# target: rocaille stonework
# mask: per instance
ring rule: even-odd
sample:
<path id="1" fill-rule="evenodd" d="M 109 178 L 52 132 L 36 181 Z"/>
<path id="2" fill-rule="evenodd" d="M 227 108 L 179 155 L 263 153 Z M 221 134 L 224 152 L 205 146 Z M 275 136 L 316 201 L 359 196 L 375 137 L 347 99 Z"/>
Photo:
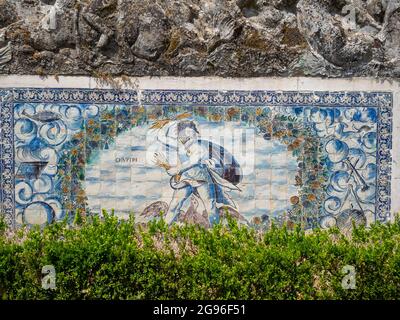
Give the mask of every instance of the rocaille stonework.
<path id="1" fill-rule="evenodd" d="M 8 74 L 65 75 L 88 75 L 106 78 L 115 75 L 144 76 L 207 76 L 242 77 L 267 76 L 325 76 L 334 77 L 353 76 L 398 77 L 400 73 L 400 0 L 187 0 L 0 0 L 0 73 Z"/>

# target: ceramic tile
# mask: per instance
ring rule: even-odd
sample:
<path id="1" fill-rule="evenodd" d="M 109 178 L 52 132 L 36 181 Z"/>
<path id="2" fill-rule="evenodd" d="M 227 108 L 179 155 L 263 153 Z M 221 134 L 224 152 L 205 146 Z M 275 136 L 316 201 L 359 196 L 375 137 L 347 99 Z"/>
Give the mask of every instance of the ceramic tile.
<path id="1" fill-rule="evenodd" d="M 241 216 L 250 225 L 258 224 L 266 216 L 280 223 L 286 219 L 297 221 L 305 217 L 311 227 L 318 225 L 321 217 L 355 215 L 365 221 L 390 219 L 391 205 L 391 184 L 398 183 L 399 173 L 398 164 L 391 175 L 390 151 L 399 149 L 397 140 L 392 142 L 392 98 L 390 93 L 340 92 L 310 92 L 170 90 L 143 90 L 140 104 L 136 91 L 13 88 L 14 101 L 2 100 L 9 90 L 0 90 L 0 99 L 2 116 L 1 141 L 2 209 L 9 225 L 17 225 L 24 221 L 39 221 L 32 215 L 38 211 L 38 217 L 47 216 L 52 221 L 79 210 L 90 212 L 114 208 L 120 218 L 127 217 L 132 209 L 139 218 L 150 219 L 154 210 L 162 210 L 179 219 L 208 223 L 202 214 L 205 209 L 212 218 L 227 210 Z M 7 173 L 14 172 L 15 186 Z M 394 199 L 393 206 L 399 208 L 398 200 Z M 395 166 L 399 157 L 393 154 Z"/>

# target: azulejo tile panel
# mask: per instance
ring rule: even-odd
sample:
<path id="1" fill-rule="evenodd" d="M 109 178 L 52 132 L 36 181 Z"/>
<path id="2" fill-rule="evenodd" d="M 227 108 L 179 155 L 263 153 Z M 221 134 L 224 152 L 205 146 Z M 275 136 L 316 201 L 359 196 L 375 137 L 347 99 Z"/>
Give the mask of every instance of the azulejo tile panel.
<path id="1" fill-rule="evenodd" d="M 10 226 L 44 224 L 66 218 L 71 220 L 76 213 L 89 215 L 100 214 L 102 209 L 112 210 L 123 219 L 133 213 L 138 222 L 145 222 L 162 214 L 169 223 L 184 221 L 210 226 L 219 222 L 228 212 L 242 223 L 258 228 L 266 228 L 272 223 L 302 223 L 308 228 L 338 226 L 342 229 L 349 228 L 352 219 L 361 224 L 390 220 L 392 125 L 392 94 L 387 92 L 314 92 L 159 90 L 114 90 L 13 88 L 0 90 L 1 113 L 1 210 Z"/>

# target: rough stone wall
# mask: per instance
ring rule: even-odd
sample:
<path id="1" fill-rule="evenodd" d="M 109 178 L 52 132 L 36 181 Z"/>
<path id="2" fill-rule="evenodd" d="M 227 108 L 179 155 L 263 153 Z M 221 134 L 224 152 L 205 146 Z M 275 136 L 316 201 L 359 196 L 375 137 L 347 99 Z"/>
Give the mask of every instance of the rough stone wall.
<path id="1" fill-rule="evenodd" d="M 236 77 L 263 76 L 319 76 L 340 77 L 357 76 L 400 77 L 400 0 L 130 0 L 0 0 L 0 74 L 74 75 L 90 75 L 107 78 L 112 75 L 147 76 L 213 76 Z"/>

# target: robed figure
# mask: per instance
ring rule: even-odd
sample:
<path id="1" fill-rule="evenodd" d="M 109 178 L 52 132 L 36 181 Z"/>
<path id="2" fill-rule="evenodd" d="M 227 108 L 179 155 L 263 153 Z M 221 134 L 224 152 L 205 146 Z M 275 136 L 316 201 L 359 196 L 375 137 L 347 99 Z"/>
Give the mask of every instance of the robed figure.
<path id="1" fill-rule="evenodd" d="M 170 185 L 174 190 L 173 198 L 169 205 L 169 209 L 165 216 L 166 222 L 170 224 L 176 221 L 189 207 L 194 196 L 208 215 L 210 225 L 212 226 L 220 221 L 221 208 L 228 208 L 237 212 L 238 208 L 229 193 L 233 190 L 241 191 L 238 186 L 242 179 L 242 171 L 239 164 L 230 152 L 223 147 L 211 141 L 201 139 L 199 131 L 195 123 L 189 120 L 176 120 L 172 121 L 161 121 L 152 127 L 158 129 L 157 140 L 162 147 L 160 151 L 155 153 L 154 160 L 157 165 L 164 168 L 171 177 Z"/>

